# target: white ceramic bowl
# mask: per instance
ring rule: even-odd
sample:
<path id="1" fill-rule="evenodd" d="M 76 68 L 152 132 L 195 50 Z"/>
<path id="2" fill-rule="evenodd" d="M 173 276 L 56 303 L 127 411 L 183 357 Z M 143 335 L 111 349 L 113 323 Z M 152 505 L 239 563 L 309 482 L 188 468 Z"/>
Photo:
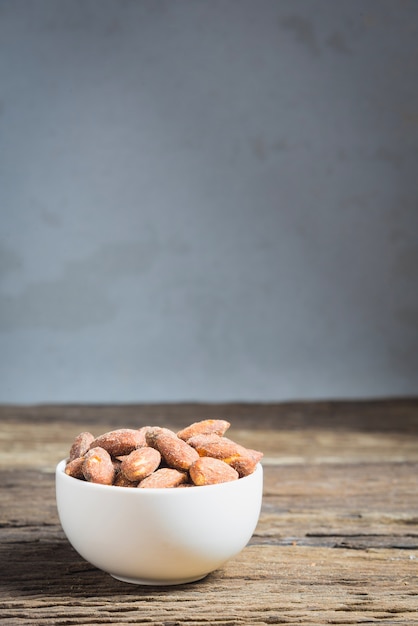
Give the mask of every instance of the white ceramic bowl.
<path id="1" fill-rule="evenodd" d="M 258 464 L 254 473 L 238 480 L 220 484 L 188 488 L 154 489 L 142 489 L 100 485 L 79 480 L 64 474 L 65 459 L 56 467 L 56 495 L 58 511 L 63 530 L 71 544 L 84 559 L 122 581 L 139 584 L 158 585 L 180 584 L 199 580 L 239 553 L 247 544 L 257 525 L 262 501 L 263 479 L 262 465 Z"/>

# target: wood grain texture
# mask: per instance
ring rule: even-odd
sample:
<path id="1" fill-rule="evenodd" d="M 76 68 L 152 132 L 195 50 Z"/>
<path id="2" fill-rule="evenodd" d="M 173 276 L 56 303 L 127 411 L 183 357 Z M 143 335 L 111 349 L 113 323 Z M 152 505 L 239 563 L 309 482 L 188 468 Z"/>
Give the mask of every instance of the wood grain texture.
<path id="1" fill-rule="evenodd" d="M 303 624 L 418 624 L 418 401 L 409 399 L 353 403 L 297 403 L 282 405 L 171 405 L 106 407 L 0 407 L 0 624 L 11 625 L 152 624 L 160 626 Z M 97 435 L 113 427 L 157 424 L 180 428 L 195 420 L 215 416 L 231 420 L 231 435 L 242 444 L 265 451 L 263 505 L 259 523 L 249 545 L 235 558 L 201 582 L 173 587 L 143 587 L 121 583 L 86 563 L 70 546 L 60 527 L 56 511 L 53 470 L 57 462 L 66 455 L 74 435 L 87 428 Z"/>

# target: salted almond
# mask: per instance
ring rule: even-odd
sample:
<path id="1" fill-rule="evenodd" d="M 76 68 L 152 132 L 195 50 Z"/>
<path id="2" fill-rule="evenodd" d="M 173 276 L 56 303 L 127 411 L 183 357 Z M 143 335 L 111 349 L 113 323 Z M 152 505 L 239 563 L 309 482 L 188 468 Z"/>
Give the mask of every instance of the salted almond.
<path id="1" fill-rule="evenodd" d="M 83 469 L 84 457 L 82 456 L 74 459 L 68 462 L 65 468 L 65 473 L 68 475 L 78 479 L 84 479 Z"/>
<path id="2" fill-rule="evenodd" d="M 110 454 L 103 448 L 96 446 L 88 451 L 84 457 L 83 468 L 83 475 L 87 481 L 95 483 L 109 485 L 113 484 L 115 473 L 114 466 Z"/>
<path id="3" fill-rule="evenodd" d="M 188 440 L 189 445 L 195 448 L 201 457 L 211 457 L 219 459 L 228 464 L 238 472 L 240 478 L 253 473 L 257 464 L 264 455 L 260 452 L 246 448 L 225 437 L 221 437 L 215 434 L 209 435 L 197 435 Z"/>
<path id="4" fill-rule="evenodd" d="M 114 479 L 113 485 L 116 486 L 123 487 L 136 488 L 138 484 L 138 481 L 131 481 L 126 478 L 126 477 L 122 472 L 118 472 Z"/>
<path id="5" fill-rule="evenodd" d="M 212 457 L 200 457 L 189 467 L 189 475 L 194 484 L 199 486 L 216 484 L 233 481 L 238 479 L 239 475 L 237 471 L 223 461 Z"/>
<path id="6" fill-rule="evenodd" d="M 200 456 L 208 456 L 220 459 L 222 459 L 234 456 L 238 456 L 245 449 L 240 446 L 226 437 L 222 437 L 216 434 L 211 434 L 207 435 L 201 434 L 190 438 L 187 443 L 197 451 Z"/>
<path id="7" fill-rule="evenodd" d="M 111 456 L 116 457 L 129 454 L 135 449 L 139 448 L 145 445 L 145 433 L 140 430 L 130 429 L 117 429 L 103 434 L 98 437 L 91 443 L 90 448 L 100 447 L 106 450 Z"/>
<path id="8" fill-rule="evenodd" d="M 240 478 L 248 475 L 253 473 L 258 463 L 261 459 L 263 457 L 263 453 L 250 449 L 246 449 L 245 454 L 241 454 L 235 457 L 232 457 L 228 459 L 224 459 L 224 462 L 226 462 L 238 472 Z"/>
<path id="9" fill-rule="evenodd" d="M 171 468 L 162 468 L 157 470 L 138 484 L 138 488 L 171 488 L 178 487 L 182 484 L 187 482 L 188 478 L 187 473 Z"/>
<path id="10" fill-rule="evenodd" d="M 187 470 L 190 466 L 199 456 L 198 452 L 184 441 L 175 436 L 173 437 L 164 433 L 159 433 L 153 441 L 153 446 L 157 449 L 168 466 L 178 470 Z"/>
<path id="11" fill-rule="evenodd" d="M 72 461 L 77 458 L 82 457 L 89 449 L 91 444 L 95 438 L 93 434 L 87 431 L 82 432 L 76 436 L 71 447 L 69 455 L 69 460 Z"/>
<path id="12" fill-rule="evenodd" d="M 229 422 L 225 420 L 215 419 L 208 419 L 206 420 L 198 421 L 177 432 L 177 436 L 181 439 L 186 441 L 192 437 L 199 435 L 204 435 L 215 434 L 221 436 L 227 431 L 230 426 Z"/>
<path id="13" fill-rule="evenodd" d="M 152 447 L 156 447 L 155 442 L 157 437 L 163 434 L 171 437 L 176 438 L 177 436 L 175 432 L 167 428 L 163 427 L 154 426 L 152 427 L 147 427 L 147 430 L 145 434 L 146 444 Z"/>
<path id="14" fill-rule="evenodd" d="M 157 469 L 161 461 L 161 455 L 159 451 L 151 447 L 143 447 L 133 451 L 127 456 L 123 460 L 121 464 L 121 473 L 130 481 L 139 481 L 148 476 Z"/>

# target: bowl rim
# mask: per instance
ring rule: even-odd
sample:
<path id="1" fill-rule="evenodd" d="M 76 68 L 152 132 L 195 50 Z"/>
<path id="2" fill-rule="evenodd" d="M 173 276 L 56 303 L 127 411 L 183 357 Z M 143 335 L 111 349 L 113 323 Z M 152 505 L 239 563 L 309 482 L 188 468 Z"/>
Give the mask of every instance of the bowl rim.
<path id="1" fill-rule="evenodd" d="M 254 471 L 250 474 L 239 479 L 216 484 L 196 486 L 196 489 L 180 488 L 176 487 L 160 488 L 157 487 L 144 489 L 136 488 L 128 488 L 115 485 L 106 485 L 82 480 L 66 474 L 64 470 L 68 459 L 68 456 L 57 463 L 55 471 L 56 476 L 59 474 L 65 481 L 69 481 L 68 484 L 75 484 L 74 481 L 78 483 L 80 488 L 106 490 L 110 493 L 139 493 L 144 494 L 140 497 L 148 497 L 152 494 L 193 494 L 202 489 L 214 491 L 225 489 L 234 489 L 238 484 L 242 486 L 254 480 L 260 476 L 263 477 L 263 467 L 261 462 L 258 462 Z M 190 497 L 186 495 L 180 497 Z"/>

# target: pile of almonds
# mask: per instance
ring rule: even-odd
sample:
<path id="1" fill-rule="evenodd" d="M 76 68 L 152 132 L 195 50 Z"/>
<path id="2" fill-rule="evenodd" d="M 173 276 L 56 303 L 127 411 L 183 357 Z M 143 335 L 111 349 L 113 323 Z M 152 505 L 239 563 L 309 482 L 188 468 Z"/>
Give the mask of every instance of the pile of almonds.
<path id="1" fill-rule="evenodd" d="M 109 431 L 96 438 L 89 432 L 82 432 L 74 439 L 65 469 L 66 474 L 75 478 L 95 483 L 125 487 L 154 488 L 186 487 L 208 485 L 232 481 L 251 474 L 262 457 L 263 453 L 241 446 L 223 435 L 231 425 L 228 421 L 217 419 L 209 419 L 194 423 L 176 433 L 166 428 L 161 427 L 145 426 L 137 430 L 128 428 Z"/>

